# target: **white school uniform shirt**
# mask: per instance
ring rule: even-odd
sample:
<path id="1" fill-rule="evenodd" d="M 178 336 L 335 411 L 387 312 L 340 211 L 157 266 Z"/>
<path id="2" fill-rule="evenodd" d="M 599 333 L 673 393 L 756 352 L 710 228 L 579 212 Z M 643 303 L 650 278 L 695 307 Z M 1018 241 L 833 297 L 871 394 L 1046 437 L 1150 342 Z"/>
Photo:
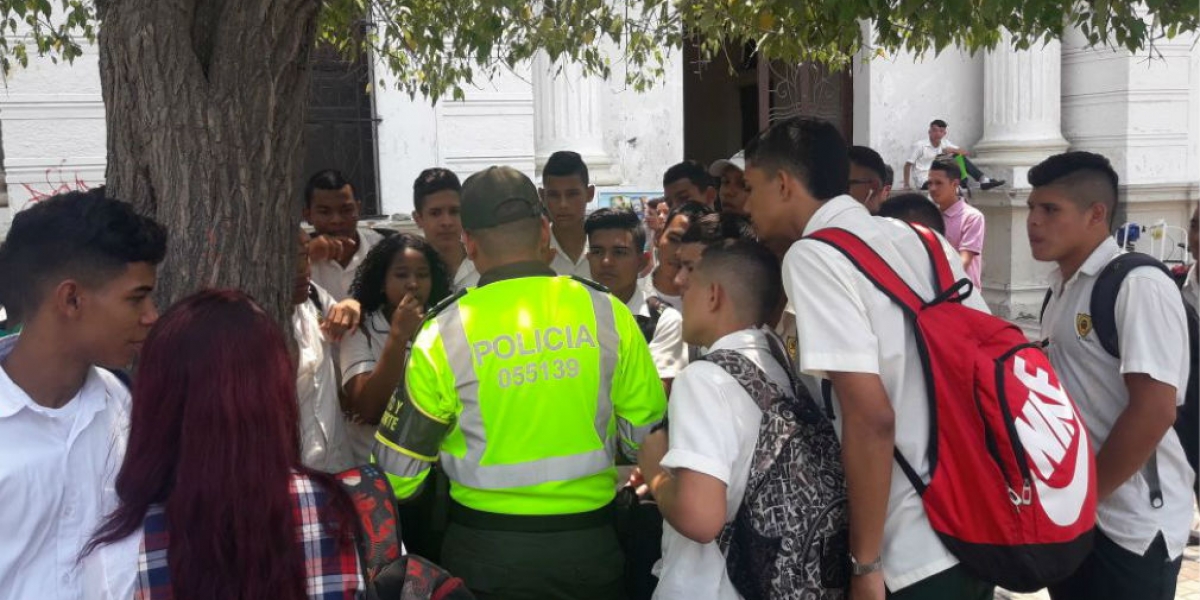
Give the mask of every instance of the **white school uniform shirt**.
<path id="1" fill-rule="evenodd" d="M 1121 359 L 1114 358 L 1103 349 L 1089 319 L 1091 294 L 1100 271 L 1122 251 L 1112 238 L 1106 238 L 1064 285 L 1059 269 L 1051 272 L 1051 297 L 1042 319 L 1042 331 L 1048 335 L 1050 360 L 1068 395 L 1076 403 L 1089 434 L 1093 452 L 1098 452 L 1121 413 L 1128 407 L 1129 397 L 1122 375 L 1139 372 L 1176 388 L 1176 404 L 1182 405 L 1187 382 L 1189 357 L 1185 312 L 1174 283 L 1166 274 L 1147 266 L 1129 271 L 1117 295 L 1115 312 Z M 1193 474 L 1174 429 L 1168 429 L 1156 452 L 1164 505 L 1156 510 L 1150 505 L 1149 488 L 1141 470 L 1097 506 L 1097 523 L 1100 530 L 1122 548 L 1143 556 L 1159 532 L 1163 535 L 1169 556 L 1173 559 L 1181 555 L 1188 538 L 1192 516 Z"/>
<path id="2" fill-rule="evenodd" d="M 660 464 L 667 470 L 684 468 L 716 478 L 726 484 L 726 523 L 733 520 L 742 502 L 763 414 L 753 399 L 735 378 L 712 362 L 700 361 L 691 364 L 678 375 L 673 383 L 668 409 L 670 426 L 669 449 Z M 739 598 L 727 574 L 725 558 L 716 541 L 700 544 L 680 534 L 664 521 L 663 530 L 662 560 L 656 567 L 659 582 L 653 597 L 657 600 L 735 600 Z M 773 359 L 764 331 L 747 329 L 726 335 L 715 342 L 709 351 L 728 350 L 737 351 L 763 370 L 770 380 L 786 390 L 791 388 L 785 369 Z"/>
<path id="3" fill-rule="evenodd" d="M 355 466 L 340 405 L 335 354 L 338 348 L 326 340 L 319 327 L 325 311 L 307 299 L 296 307 L 293 316 L 293 328 L 298 347 L 297 392 L 300 417 L 301 461 L 307 467 L 328 473 L 336 473 Z M 323 288 L 315 287 L 322 307 L 331 307 L 335 302 Z"/>
<path id="4" fill-rule="evenodd" d="M 653 335 L 648 345 L 660 378 L 665 379 L 675 378 L 688 363 L 687 345 L 683 342 L 682 325 L 682 317 L 679 311 L 664 303 Z M 626 305 L 634 316 L 651 317 L 650 308 L 646 301 L 646 295 L 642 289 L 636 288 Z"/>
<path id="5" fill-rule="evenodd" d="M 456 293 L 464 289 L 475 287 L 478 285 L 480 274 L 471 259 L 465 257 L 454 275 L 451 288 L 451 293 Z"/>
<path id="6" fill-rule="evenodd" d="M 895 413 L 895 445 L 924 480 L 929 481 L 928 445 L 930 434 L 928 398 L 914 330 L 901 308 L 876 288 L 841 252 L 822 242 L 802 239 L 793 244 L 783 259 L 783 286 L 796 311 L 800 371 L 823 379 L 827 371 L 879 374 Z M 894 460 L 882 551 L 884 578 L 888 589 L 895 592 L 954 566 L 958 562 L 938 539 L 930 526 L 919 495 Z M 886 260 L 919 296 L 928 300 L 934 297 L 932 262 L 917 234 L 906 224 L 893 219 L 872 217 L 865 207 L 846 194 L 824 202 L 805 228 L 804 235 L 829 227 L 843 228 L 857 235 Z M 956 280 L 966 277 L 957 253 L 943 238 L 942 245 Z M 978 294 L 971 294 L 963 304 L 987 312 L 987 307 Z M 842 438 L 841 408 L 834 395 L 835 430 Z"/>
<path id="7" fill-rule="evenodd" d="M 0 599 L 75 599 L 88 597 L 89 578 L 85 576 L 90 558 L 79 563 L 80 552 L 105 517 L 118 506 L 114 482 L 124 456 L 129 426 L 130 395 L 122 382 L 108 372 L 92 366 L 76 396 L 58 410 L 40 406 L 0 368 L 0 497 L 3 501 L 0 520 Z M 21 335 L 0 338 L 0 361 L 11 353 Z"/>
<path id="8" fill-rule="evenodd" d="M 340 345 L 340 361 L 343 386 L 356 376 L 370 373 L 374 370 L 388 338 L 390 330 L 390 323 L 379 310 L 371 312 L 364 323 L 365 334 L 362 327 L 353 331 L 349 336 L 344 337 Z M 358 465 L 369 462 L 378 426 L 348 421 L 347 425 L 353 457 Z"/>
<path id="9" fill-rule="evenodd" d="M 1190 269 L 1182 289 L 1182 293 L 1186 302 L 1195 310 L 1200 310 L 1197 307 L 1200 300 L 1200 274 L 1198 274 L 1198 264 L 1193 264 Z"/>
<path id="10" fill-rule="evenodd" d="M 959 147 L 944 136 L 939 146 L 934 146 L 929 140 L 927 136 L 913 144 L 907 163 L 913 165 L 910 171 L 913 187 L 920 189 L 927 180 L 933 162 L 941 155 L 945 153 L 951 148 Z"/>
<path id="11" fill-rule="evenodd" d="M 369 252 L 377 243 L 383 239 L 382 235 L 367 227 L 358 227 L 357 231 L 359 239 L 359 244 L 355 253 L 345 267 L 335 260 L 316 261 L 312 262 L 312 281 L 325 290 L 338 302 L 347 298 L 357 270 Z"/>
<path id="12" fill-rule="evenodd" d="M 663 301 L 664 303 L 678 311 L 682 312 L 682 299 L 680 295 L 669 295 L 658 290 L 653 281 L 653 273 L 650 275 L 639 279 L 639 286 L 646 297 L 656 297 Z"/>
<path id="13" fill-rule="evenodd" d="M 573 262 L 560 245 L 551 229 L 550 245 L 556 252 L 555 256 L 550 265 L 551 269 L 561 276 L 576 276 L 591 279 L 591 273 L 590 264 L 587 258 L 589 247 L 586 241 L 578 259 Z"/>

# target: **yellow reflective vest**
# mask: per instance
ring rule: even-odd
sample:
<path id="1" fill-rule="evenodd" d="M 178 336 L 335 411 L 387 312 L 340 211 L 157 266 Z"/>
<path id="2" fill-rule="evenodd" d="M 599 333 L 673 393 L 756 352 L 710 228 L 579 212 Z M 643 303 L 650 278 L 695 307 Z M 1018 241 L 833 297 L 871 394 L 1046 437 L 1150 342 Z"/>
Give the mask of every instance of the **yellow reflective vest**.
<path id="1" fill-rule="evenodd" d="M 526 263 L 498 269 L 484 276 L 481 287 L 459 293 L 428 316 L 410 349 L 404 385 L 391 400 L 376 436 L 374 459 L 388 475 L 398 499 L 414 495 L 436 459 L 451 481 L 450 494 L 455 501 L 474 510 L 516 515 L 549 515 L 588 512 L 602 507 L 613 500 L 616 481 L 615 456 L 619 450 L 634 459 L 641 439 L 663 418 L 667 399 L 643 335 L 627 306 L 595 284 L 557 275 L 540 264 Z"/>

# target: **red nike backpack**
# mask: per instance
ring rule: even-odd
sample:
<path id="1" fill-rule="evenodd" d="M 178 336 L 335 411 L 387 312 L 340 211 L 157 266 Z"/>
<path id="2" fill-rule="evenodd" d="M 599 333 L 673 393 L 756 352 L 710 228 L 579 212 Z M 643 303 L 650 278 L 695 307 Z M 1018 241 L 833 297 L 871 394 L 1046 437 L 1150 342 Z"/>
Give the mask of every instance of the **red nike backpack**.
<path id="1" fill-rule="evenodd" d="M 968 572 L 979 579 L 1017 592 L 1030 592 L 1058 582 L 1073 573 L 1091 550 L 1096 508 L 1095 465 L 1084 424 L 1073 402 L 1067 396 L 1041 344 L 1029 343 L 1018 326 L 960 303 L 973 291 L 969 279 L 955 280 L 939 237 L 925 227 L 913 226 L 932 260 L 939 294 L 928 302 L 919 297 L 872 248 L 852 233 L 841 229 L 823 229 L 807 237 L 829 244 L 846 256 L 876 287 L 898 304 L 913 323 L 930 401 L 929 482 L 923 481 L 897 450 L 895 460 L 920 495 L 933 530 Z"/>

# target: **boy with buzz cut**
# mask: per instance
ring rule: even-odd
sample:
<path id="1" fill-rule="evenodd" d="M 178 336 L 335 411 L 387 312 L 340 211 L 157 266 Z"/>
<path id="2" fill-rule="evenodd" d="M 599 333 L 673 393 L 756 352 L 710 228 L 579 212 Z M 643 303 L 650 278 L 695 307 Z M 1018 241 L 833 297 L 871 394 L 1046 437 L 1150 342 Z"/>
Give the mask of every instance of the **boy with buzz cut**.
<path id="1" fill-rule="evenodd" d="M 587 205 L 594 199 L 595 187 L 589 183 L 589 171 L 581 156 L 577 153 L 569 151 L 557 151 L 548 158 L 542 173 L 542 186 L 538 191 L 552 224 L 549 248 L 554 252 L 550 267 L 559 275 L 576 276 L 591 279 L 591 273 L 588 258 L 587 236 L 584 227 Z"/>
<path id="2" fill-rule="evenodd" d="M 1123 252 L 1109 234 L 1117 207 L 1118 177 L 1106 157 L 1088 152 L 1069 152 L 1051 157 L 1030 170 L 1027 230 L 1034 259 L 1057 263 L 1050 277 L 1050 292 L 1041 323 L 1049 357 L 1065 389 L 1080 410 L 1096 455 L 1097 527 L 1094 549 L 1077 572 L 1067 580 L 1049 589 L 1053 600 L 1113 599 L 1126 600 L 1167 600 L 1173 597 L 1192 518 L 1192 473 L 1172 425 L 1188 378 L 1187 324 L 1181 295 L 1168 275 L 1151 266 L 1129 269 L 1116 295 L 1114 315 L 1119 359 L 1104 349 L 1094 325 L 1101 316 L 1090 314 L 1092 294 L 1100 273 Z M 1151 496 L 1155 479 L 1161 489 L 1161 498 Z"/>
<path id="3" fill-rule="evenodd" d="M 852 566 L 851 599 L 940 600 L 992 600 L 993 587 L 967 573 L 934 533 L 919 494 L 893 458 L 895 451 L 906 457 L 922 479 L 929 480 L 929 441 L 932 428 L 923 366 L 917 348 L 915 328 L 898 304 L 874 286 L 845 255 L 827 244 L 802 238 L 824 228 L 842 228 L 858 236 L 880 255 L 921 298 L 935 298 L 932 262 L 920 238 L 906 222 L 872 217 L 867 208 L 848 194 L 849 163 L 847 146 L 836 128 L 827 121 L 794 117 L 773 125 L 746 145 L 749 212 L 759 237 L 771 247 L 790 246 L 782 261 L 784 289 L 795 310 L 799 371 L 829 382 L 846 479 L 850 523 L 849 556 Z M 956 280 L 965 276 L 953 248 L 942 246 Z M 983 311 L 988 310 L 978 293 L 969 295 L 962 304 Z"/>
<path id="4" fill-rule="evenodd" d="M 668 405 L 670 427 L 646 436 L 639 454 L 639 466 L 664 518 L 663 554 L 655 600 L 737 600 L 739 596 L 727 572 L 726 559 L 716 539 L 738 512 L 744 498 L 764 412 L 739 381 L 715 362 L 700 361 L 689 364 L 676 379 Z M 773 311 L 782 292 L 778 260 L 768 249 L 754 241 L 723 240 L 705 248 L 684 292 L 684 340 L 690 344 L 707 347 L 713 352 L 733 351 L 745 357 L 781 390 L 792 389 L 785 366 L 773 357 L 769 332 L 759 327 Z"/>
<path id="5" fill-rule="evenodd" d="M 413 189 L 414 206 L 413 219 L 427 240 L 447 267 L 447 272 L 453 274 L 452 291 L 456 292 L 477 285 L 480 276 L 473 263 L 467 256 L 462 239 L 463 231 L 461 221 L 461 184 L 458 178 L 452 171 L 442 168 L 432 168 L 422 171 L 414 182 Z"/>
<path id="6" fill-rule="evenodd" d="M 79 561 L 80 553 L 103 518 L 118 506 L 114 481 L 123 458 L 129 422 L 130 396 L 126 385 L 109 370 L 127 368 L 134 360 L 158 315 L 151 293 L 155 287 L 157 266 L 166 254 L 166 232 L 157 222 L 136 213 L 129 204 L 105 197 L 103 188 L 54 196 L 16 214 L 0 252 L 0 302 L 8 309 L 11 322 L 23 325 L 21 333 L 0 339 L 0 516 L 0 598 L 85 598 L 99 566 L 92 557 Z"/>

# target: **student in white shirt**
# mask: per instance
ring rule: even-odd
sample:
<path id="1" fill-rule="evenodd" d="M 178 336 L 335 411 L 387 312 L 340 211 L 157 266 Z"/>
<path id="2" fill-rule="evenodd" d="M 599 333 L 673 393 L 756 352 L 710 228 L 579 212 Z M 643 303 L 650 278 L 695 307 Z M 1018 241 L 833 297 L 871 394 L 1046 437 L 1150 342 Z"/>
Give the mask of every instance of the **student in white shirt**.
<path id="1" fill-rule="evenodd" d="M 349 296 L 349 289 L 358 267 L 371 249 L 384 236 L 366 227 L 357 227 L 362 205 L 354 187 L 340 172 L 331 169 L 318 172 L 311 177 L 306 185 L 303 217 L 313 228 L 315 233 L 309 248 L 314 281 L 339 301 Z"/>
<path id="2" fill-rule="evenodd" d="M 460 212 L 461 202 L 461 184 L 458 178 L 452 171 L 441 168 L 431 168 L 422 171 L 413 184 L 414 209 L 412 216 L 427 241 L 434 247 L 449 273 L 453 274 L 451 290 L 455 292 L 478 285 L 479 274 L 473 263 L 467 256 L 463 244 Z"/>
<path id="3" fill-rule="evenodd" d="M 671 209 L 667 214 L 663 231 L 656 242 L 659 263 L 651 275 L 642 280 L 643 289 L 648 296 L 657 297 L 679 311 L 682 307 L 681 291 L 676 277 L 681 267 L 679 252 L 682 237 L 692 222 L 706 215 L 715 214 L 715 210 L 707 206 L 693 202 L 686 202 Z"/>
<path id="4" fill-rule="evenodd" d="M 166 252 L 166 230 L 121 201 L 105 198 L 103 188 L 54 196 L 17 213 L 0 251 L 0 300 L 24 330 L 0 340 L 0 511 L 0 599 L 77 599 L 88 591 L 79 555 L 100 521 L 117 503 L 113 483 L 124 454 L 128 428 L 130 395 L 125 384 L 107 369 L 124 369 L 133 362 L 158 314 L 151 295 L 156 283 L 156 271 Z"/>
<path id="5" fill-rule="evenodd" d="M 326 313 L 334 307 L 334 301 L 329 294 L 311 281 L 311 270 L 308 253 L 309 235 L 301 228 L 298 247 L 297 270 L 292 300 L 295 307 L 293 314 L 293 332 L 297 345 L 297 394 L 301 448 L 300 459 L 305 466 L 328 473 L 337 473 L 355 466 L 339 399 L 339 381 L 335 358 L 337 348 L 322 327 Z M 357 311 L 357 302 L 351 302 Z"/>
<path id="6" fill-rule="evenodd" d="M 747 145 L 748 208 L 758 234 L 770 245 L 792 243 L 783 260 L 783 285 L 795 310 L 800 371 L 832 382 L 836 428 L 840 437 L 849 498 L 851 556 L 859 567 L 851 583 L 850 598 L 880 600 L 889 592 L 891 598 L 992 600 L 993 587 L 968 576 L 933 532 L 917 492 L 893 460 L 893 450 L 900 450 L 922 477 L 928 478 L 929 403 L 913 327 L 897 304 L 873 286 L 845 256 L 828 245 L 800 238 L 825 227 L 841 227 L 863 238 L 922 298 L 934 298 L 932 263 L 922 243 L 908 225 L 895 220 L 874 218 L 862 204 L 846 194 L 849 168 L 846 145 L 833 124 L 819 120 L 795 118 L 775 124 Z M 943 242 L 945 252 L 957 279 L 965 276 L 956 252 Z M 970 307 L 987 310 L 978 293 L 963 301 Z"/>
<path id="7" fill-rule="evenodd" d="M 925 189 L 928 174 L 934 160 L 941 156 L 961 156 L 968 175 L 979 182 L 982 189 L 987 190 L 1003 185 L 1006 180 L 994 180 L 988 177 L 972 162 L 967 158 L 969 152 L 950 141 L 946 136 L 947 123 L 940 119 L 935 119 L 930 124 L 927 138 L 923 138 L 914 143 L 904 170 L 904 189 L 918 188 Z"/>
<path id="8" fill-rule="evenodd" d="M 715 210 L 718 199 L 718 190 L 712 178 L 702 164 L 694 160 L 686 160 L 668 168 L 665 172 L 663 178 L 664 195 L 672 209 L 686 203 L 693 202 Z"/>
<path id="9" fill-rule="evenodd" d="M 542 186 L 539 193 L 552 224 L 550 242 L 554 254 L 550 267 L 559 275 L 576 276 L 591 279 L 588 257 L 587 237 L 584 228 L 584 220 L 587 213 L 587 205 L 594 199 L 595 187 L 589 183 L 589 174 L 587 166 L 578 153 L 567 151 L 557 151 L 548 158 L 542 172 Z"/>
<path id="10" fill-rule="evenodd" d="M 644 231 L 636 214 L 627 210 L 606 209 L 595 210 L 584 223 L 588 238 L 588 257 L 595 280 L 608 288 L 612 294 L 625 303 L 642 327 L 652 323 L 652 310 L 647 298 L 638 284 L 637 274 L 650 257 L 645 250 Z M 682 317 L 677 310 L 663 303 L 648 343 L 650 352 L 668 394 L 673 380 L 687 363 L 687 351 L 682 336 Z"/>
<path id="11" fill-rule="evenodd" d="M 663 555 L 654 598 L 661 600 L 735 600 L 739 598 L 726 571 L 726 560 L 716 540 L 725 525 L 735 517 L 743 499 L 762 419 L 762 411 L 737 380 L 716 364 L 700 361 L 691 364 L 678 376 L 668 404 L 670 429 L 651 433 L 643 442 L 639 455 L 639 467 L 664 516 Z M 755 242 L 727 240 L 706 248 L 684 292 L 684 335 L 687 342 L 717 350 L 736 350 L 761 368 L 774 383 L 787 390 L 791 385 L 785 368 L 773 359 L 765 330 L 758 327 L 776 307 L 773 299 L 781 295 L 778 261 L 770 251 Z"/>
<path id="12" fill-rule="evenodd" d="M 1050 588 L 1054 600 L 1093 599 L 1172 600 L 1192 517 L 1192 473 L 1173 425 L 1186 386 L 1189 355 L 1183 302 L 1171 278 L 1153 267 L 1134 268 L 1126 276 L 1116 297 L 1115 316 L 1120 358 L 1113 357 L 1100 345 L 1090 312 L 1091 297 L 1098 273 L 1123 251 L 1109 235 L 1118 200 L 1117 176 L 1106 157 L 1086 152 L 1070 152 L 1050 157 L 1029 171 L 1030 193 L 1027 227 L 1033 258 L 1058 264 L 1051 276 L 1051 294 L 1042 319 L 1042 331 L 1048 340 L 1048 354 L 1064 387 L 1082 414 L 1096 456 L 1097 532 L 1093 553 L 1070 579 Z M 1161 507 L 1152 505 L 1149 472 L 1156 464 L 1161 492 Z"/>
<path id="13" fill-rule="evenodd" d="M 422 238 L 409 234 L 398 234 L 385 239 L 375 247 L 361 266 L 351 291 L 354 298 L 360 302 L 364 316 L 359 328 L 341 342 L 340 363 L 346 410 L 351 416 L 350 435 L 355 460 L 361 464 L 369 461 L 375 431 L 389 401 L 402 382 L 409 345 L 427 310 L 449 295 L 449 278 L 444 265 L 431 245 Z"/>

